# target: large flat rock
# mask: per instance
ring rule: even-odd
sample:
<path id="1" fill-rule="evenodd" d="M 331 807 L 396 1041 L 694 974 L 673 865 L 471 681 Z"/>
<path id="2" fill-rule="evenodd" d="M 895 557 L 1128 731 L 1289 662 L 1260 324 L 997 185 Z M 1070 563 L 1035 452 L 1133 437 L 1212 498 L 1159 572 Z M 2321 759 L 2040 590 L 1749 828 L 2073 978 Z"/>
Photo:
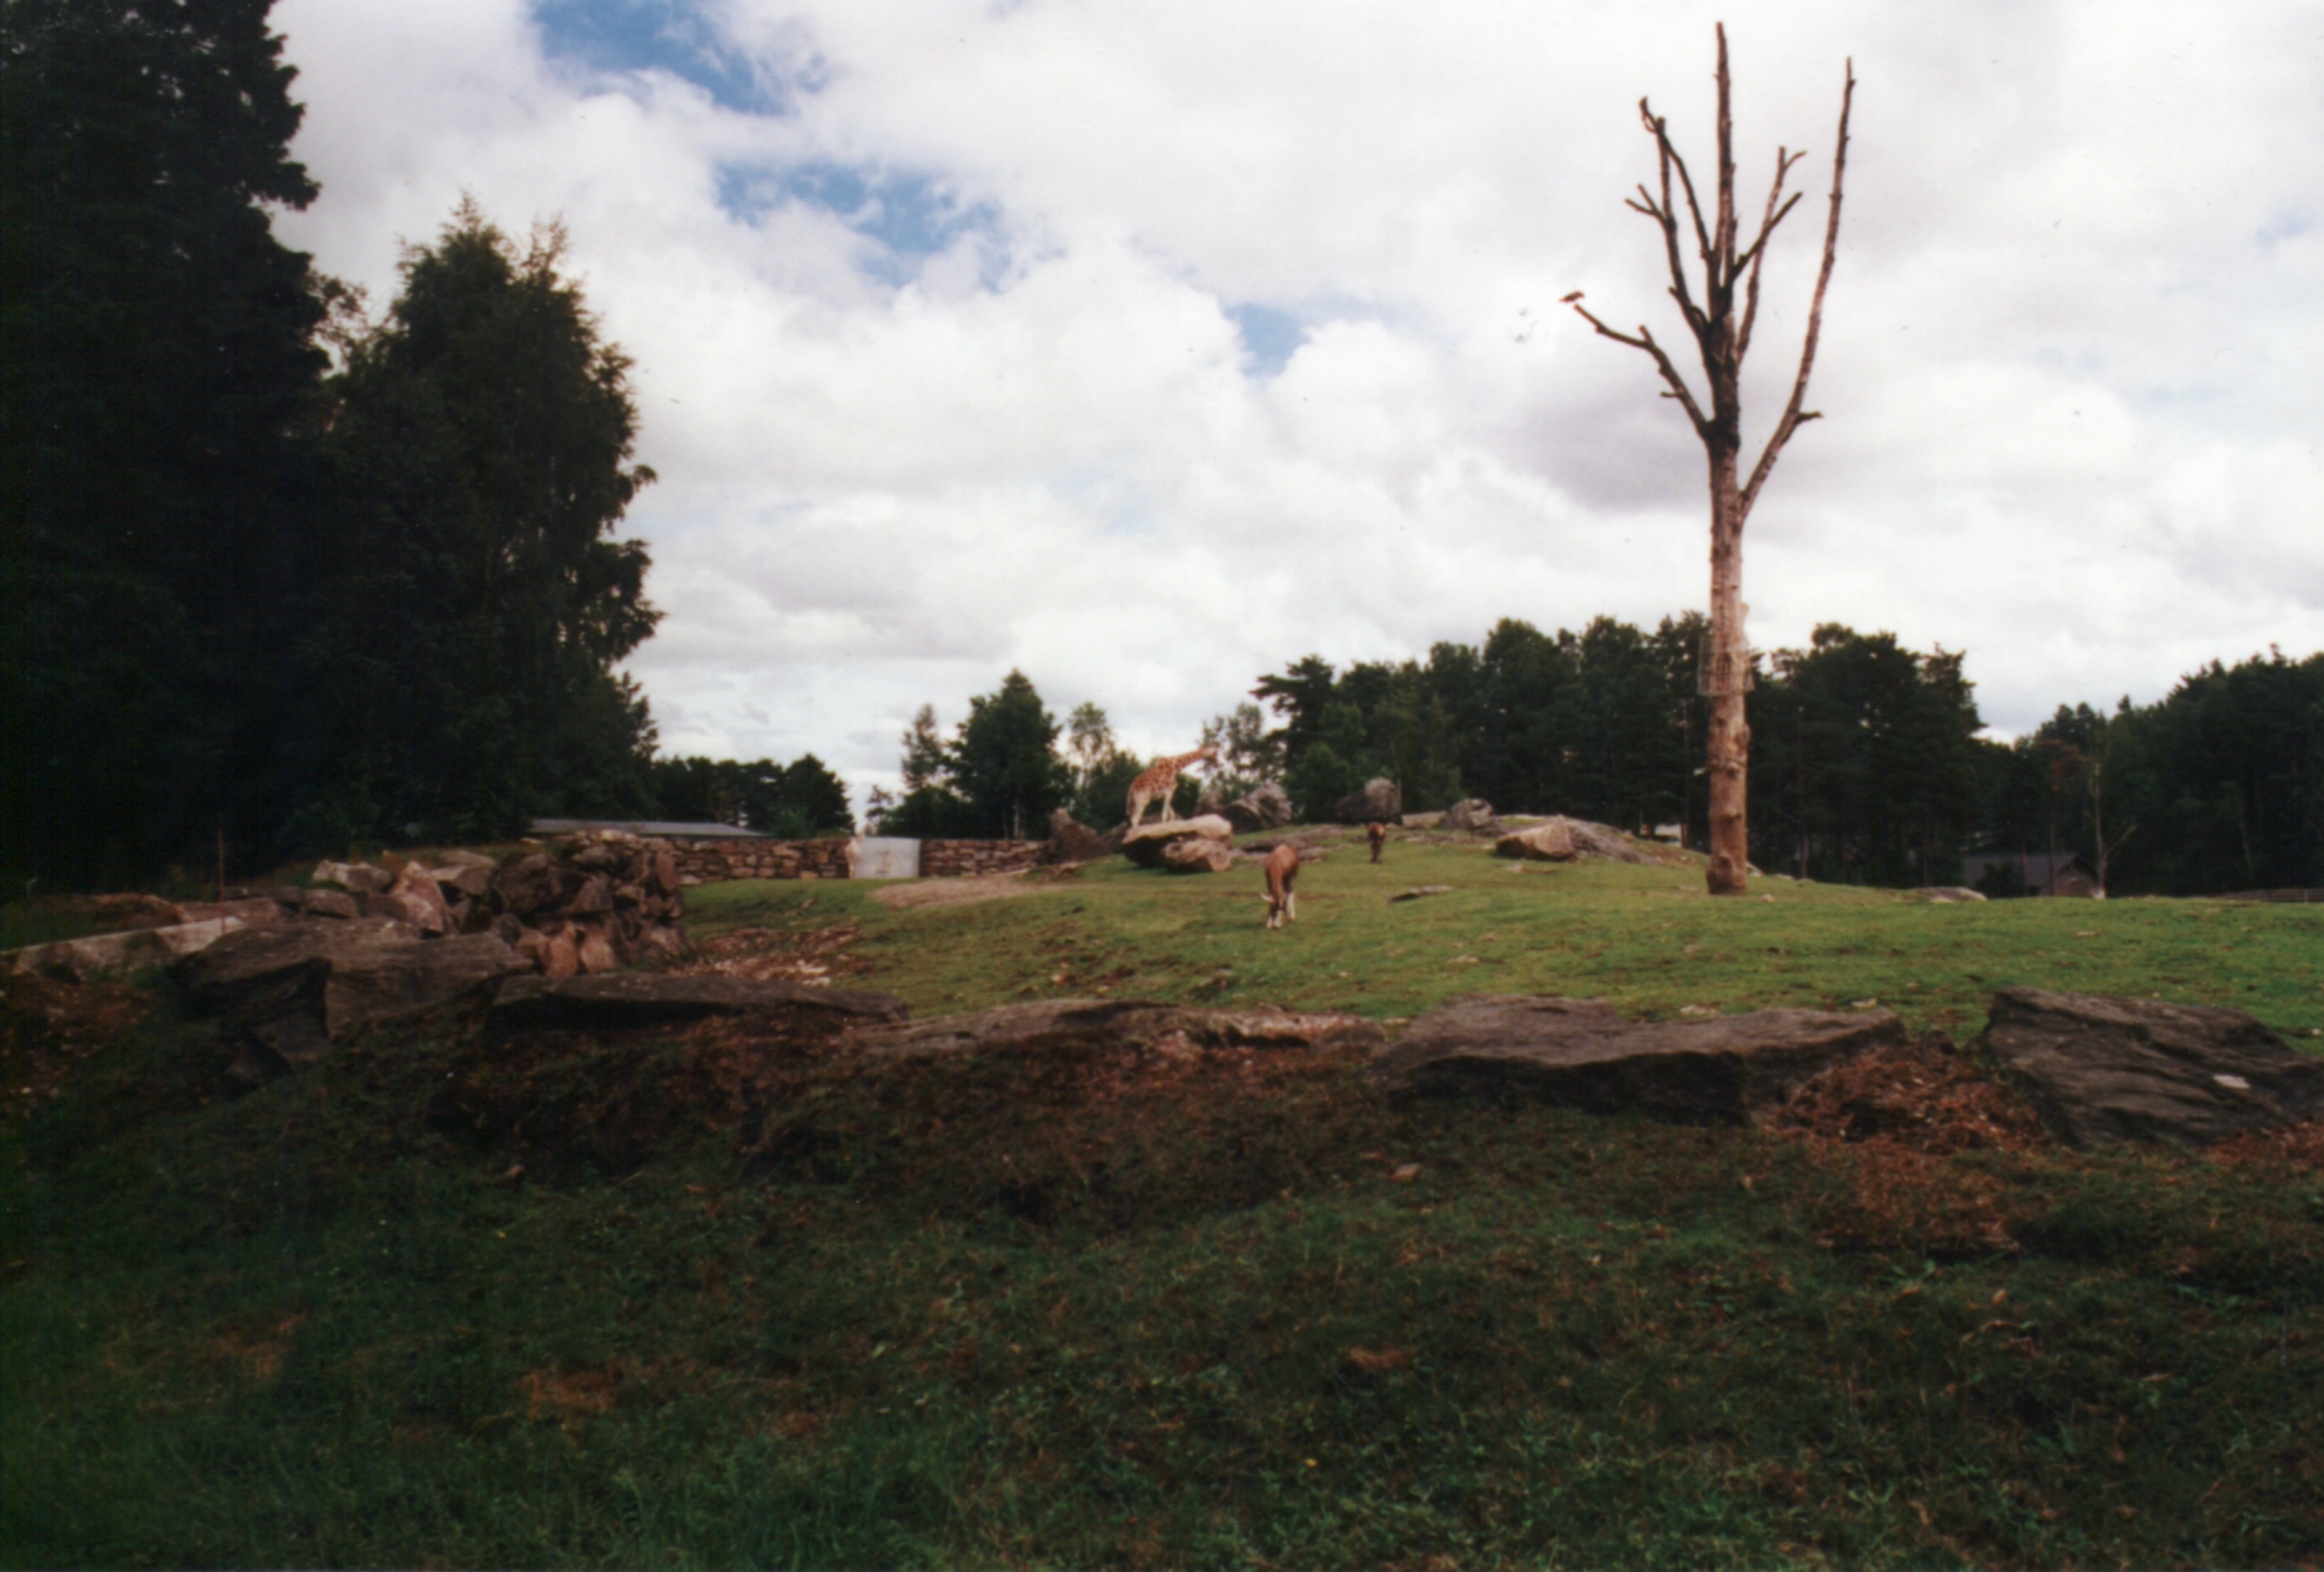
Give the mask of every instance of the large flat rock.
<path id="1" fill-rule="evenodd" d="M 2324 1060 L 2302 1054 L 2254 1017 L 2228 1008 L 2014 987 L 1996 992 L 1982 1043 L 2065 1140 L 2084 1147 L 2160 1142 L 2202 1146 L 2246 1132 L 2324 1116 Z"/>
<path id="2" fill-rule="evenodd" d="M 1311 1051 L 1333 1048 L 1376 1048 L 1387 1040 L 1379 1025 L 1350 1014 L 1296 1012 L 1267 1005 L 1236 1009 L 1179 1008 L 1152 1001 L 1084 999 L 1042 1000 L 894 1026 L 857 1029 L 849 1039 L 853 1045 L 874 1057 L 905 1058 L 980 1052 L 1031 1052 L 1074 1043 L 1131 1044 L 1169 1054 L 1240 1047 Z"/>
<path id="3" fill-rule="evenodd" d="M 901 1000 L 889 994 L 777 980 L 752 980 L 726 976 L 616 972 L 555 979 L 535 976 L 513 977 L 502 983 L 492 1005 L 494 1024 L 519 1026 L 551 1025 L 613 1028 L 689 1021 L 712 1016 L 803 1009 L 844 1017 L 900 1023 L 908 1012 Z"/>
<path id="4" fill-rule="evenodd" d="M 1449 1002 L 1416 1017 L 1394 1043 L 1375 1054 L 1373 1078 L 1388 1089 L 1434 1094 L 1478 1094 L 1522 1097 L 1600 1113 L 1635 1111 L 1655 1118 L 1690 1124 L 1758 1124 L 1816 1075 L 1871 1049 L 1906 1043 L 1904 1025 L 1888 1010 L 1839 1013 L 1784 1008 L 1679 1022 L 1628 1022 L 1601 1000 L 1480 994 Z"/>
<path id="5" fill-rule="evenodd" d="M 241 1079 L 261 1079 L 273 1068 L 300 1069 L 323 1057 L 334 1044 L 355 1031 L 485 994 L 504 978 L 530 970 L 530 964 L 493 934 L 479 934 L 422 940 L 407 924 L 374 917 L 238 930 L 175 965 L 171 975 L 198 1006 L 221 1015 L 244 1041 L 245 1051 L 234 1068 Z"/>
<path id="6" fill-rule="evenodd" d="M 239 917 L 224 916 L 160 926 L 137 928 L 29 947 L 9 953 L 9 969 L 75 982 L 152 967 L 166 966 L 205 949 L 246 925 Z"/>

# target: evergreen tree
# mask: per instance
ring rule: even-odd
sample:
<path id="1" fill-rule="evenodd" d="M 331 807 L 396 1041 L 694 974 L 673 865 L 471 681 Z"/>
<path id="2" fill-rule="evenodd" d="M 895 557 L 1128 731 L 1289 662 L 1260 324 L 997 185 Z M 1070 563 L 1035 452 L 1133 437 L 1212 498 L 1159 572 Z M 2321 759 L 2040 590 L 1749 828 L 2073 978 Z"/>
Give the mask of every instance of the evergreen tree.
<path id="1" fill-rule="evenodd" d="M 518 246 L 468 201 L 429 247 L 412 248 L 402 262 L 403 288 L 383 321 L 358 337 L 334 383 L 328 454 L 336 492 L 331 591 L 305 651 L 315 699 L 308 769 L 318 785 L 295 832 L 310 845 L 386 834 L 412 823 L 430 836 L 483 837 L 511 832 L 535 814 L 630 812 L 644 805 L 653 727 L 635 685 L 612 668 L 650 635 L 659 615 L 643 598 L 648 556 L 641 542 L 608 538 L 650 471 L 630 464 L 636 422 L 623 354 L 602 341 L 577 287 L 560 272 L 566 237 L 552 225 Z"/>
<path id="2" fill-rule="evenodd" d="M 952 753 L 957 785 L 968 805 L 974 834 L 992 838 L 1020 838 L 1046 834 L 1047 814 L 1070 795 L 1071 774 L 1055 749 L 1059 729 L 1028 678 L 1012 669 L 995 693 L 973 698 Z"/>
<path id="3" fill-rule="evenodd" d="M 317 188 L 287 149 L 301 118 L 264 0 L 9 0 L 0 10 L 0 732 L 10 739 L 8 768 L 0 771 L 0 866 L 56 884 L 135 878 L 224 832 L 240 847 L 270 834 L 282 807 L 281 744 L 291 630 L 313 572 L 304 445 L 324 358 L 314 339 L 324 308 L 306 259 L 272 238 L 267 206 L 304 207 Z"/>

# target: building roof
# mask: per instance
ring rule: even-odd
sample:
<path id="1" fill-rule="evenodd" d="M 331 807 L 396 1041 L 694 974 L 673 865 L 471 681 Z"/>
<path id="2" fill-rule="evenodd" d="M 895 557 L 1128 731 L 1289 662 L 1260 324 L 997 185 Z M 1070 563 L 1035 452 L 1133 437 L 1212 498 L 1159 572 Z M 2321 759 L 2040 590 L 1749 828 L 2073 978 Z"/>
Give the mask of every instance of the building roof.
<path id="1" fill-rule="evenodd" d="M 563 835 L 599 830 L 614 830 L 642 836 L 715 839 L 765 839 L 761 832 L 724 823 L 588 819 L 543 819 L 530 821 L 530 832 L 536 835 Z"/>

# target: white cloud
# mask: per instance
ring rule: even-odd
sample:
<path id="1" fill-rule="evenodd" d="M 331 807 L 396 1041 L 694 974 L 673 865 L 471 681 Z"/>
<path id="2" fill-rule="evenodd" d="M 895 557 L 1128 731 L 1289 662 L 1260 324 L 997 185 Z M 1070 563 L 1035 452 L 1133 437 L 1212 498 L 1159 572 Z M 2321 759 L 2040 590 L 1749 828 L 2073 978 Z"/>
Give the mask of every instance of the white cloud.
<path id="1" fill-rule="evenodd" d="M 1820 233 L 1844 56 L 1859 83 L 1840 253 L 1810 403 L 1824 411 L 1786 450 L 1753 519 L 1747 585 L 1759 645 L 1795 644 L 1827 620 L 1966 650 L 1988 719 L 2018 730 L 2061 702 L 2155 697 L 2200 661 L 2324 645 L 2324 541 L 2310 386 L 2324 341 L 2324 33 L 2308 7 L 2041 4 L 1500 5 L 889 4 L 725 0 L 699 12 L 769 101 L 752 105 L 671 57 L 629 74 L 567 56 L 515 0 L 362 7 L 281 0 L 309 119 L 298 145 L 325 191 L 284 233 L 386 300 L 400 239 L 429 238 L 466 189 L 508 227 L 561 214 L 592 303 L 635 360 L 644 457 L 664 477 L 632 510 L 667 621 L 634 662 L 671 749 L 824 758 L 859 783 L 892 777 L 899 731 L 923 701 L 950 720 L 1020 666 L 1058 713 L 1095 699 L 1135 747 L 1174 749 L 1286 661 L 1415 657 L 1508 615 L 1572 627 L 1601 611 L 1644 622 L 1701 603 L 1706 575 L 1701 454 L 1640 354 L 1595 336 L 1556 302 L 1576 287 L 1611 321 L 1683 336 L 1662 287 L 1658 236 L 1620 201 L 1654 167 L 1635 106 L 1647 93 L 1707 176 L 1711 21 L 1730 24 L 1743 202 L 1756 211 L 1778 143 L 1809 149 L 1792 182 L 1807 194 L 1775 248 L 1747 391 L 1750 430 L 1764 432 L 1789 388 Z M 1278 371 L 1252 359 L 1229 312 L 1250 305 L 1296 315 L 1306 336 Z M 787 170 L 862 179 L 860 211 L 782 199 Z"/>

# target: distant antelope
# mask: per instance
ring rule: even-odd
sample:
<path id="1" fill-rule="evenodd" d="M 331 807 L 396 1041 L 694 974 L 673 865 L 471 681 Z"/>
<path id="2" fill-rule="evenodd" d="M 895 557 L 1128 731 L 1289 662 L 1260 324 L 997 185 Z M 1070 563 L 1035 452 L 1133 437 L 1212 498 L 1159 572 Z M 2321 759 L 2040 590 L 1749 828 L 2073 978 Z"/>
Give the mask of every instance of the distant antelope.
<path id="1" fill-rule="evenodd" d="M 1176 817 L 1171 799 L 1180 769 L 1197 760 L 1210 761 L 1215 758 L 1215 744 L 1207 744 L 1184 755 L 1161 758 L 1132 780 L 1128 792 L 1128 817 L 1130 829 L 1138 828 L 1147 807 L 1158 799 L 1163 810 L 1161 823 L 1174 822 Z"/>
<path id="2" fill-rule="evenodd" d="M 1286 842 L 1277 846 L 1268 856 L 1264 867 L 1268 893 L 1268 914 L 1267 926 L 1270 931 L 1296 919 L 1296 896 L 1294 887 L 1301 859 L 1299 850 L 1296 845 Z"/>
<path id="3" fill-rule="evenodd" d="M 1375 822 L 1367 824 L 1366 832 L 1370 851 L 1370 861 L 1375 864 L 1379 862 L 1388 831 L 1385 823 Z"/>

